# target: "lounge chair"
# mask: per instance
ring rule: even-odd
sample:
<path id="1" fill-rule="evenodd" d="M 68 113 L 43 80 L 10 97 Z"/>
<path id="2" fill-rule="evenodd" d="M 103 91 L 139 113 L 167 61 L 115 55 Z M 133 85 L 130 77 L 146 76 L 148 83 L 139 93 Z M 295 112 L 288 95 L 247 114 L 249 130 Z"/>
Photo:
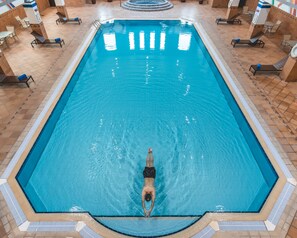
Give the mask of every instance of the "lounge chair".
<path id="1" fill-rule="evenodd" d="M 74 22 L 79 24 L 83 23 L 82 22 L 81 18 L 78 17 L 74 18 L 66 18 L 65 15 L 61 14 L 63 13 L 58 12 L 55 14 L 57 14 L 59 18 L 56 21 L 57 26 L 59 22 L 60 23 Z"/>
<path id="2" fill-rule="evenodd" d="M 235 17 L 239 16 L 239 14 L 236 15 L 231 18 L 232 19 L 218 18 L 216 19 L 216 23 L 219 24 L 237 24 L 241 25 L 241 20 Z"/>
<path id="3" fill-rule="evenodd" d="M 22 27 L 22 28 L 26 29 L 30 27 L 30 24 L 26 21 L 25 20 L 20 18 L 19 16 L 15 16 L 15 18 Z"/>
<path id="4" fill-rule="evenodd" d="M 32 76 L 28 76 L 25 74 L 18 76 L 12 76 L 0 75 L 0 84 L 26 84 L 28 88 L 30 87 L 28 82 L 30 79 L 34 82 L 35 82 Z"/>
<path id="5" fill-rule="evenodd" d="M 254 76 L 257 72 L 270 73 L 275 73 L 279 74 L 282 70 L 282 69 L 287 61 L 289 56 L 286 56 L 274 64 L 272 65 L 263 65 L 259 64 L 255 65 L 251 65 L 249 69 L 253 74 Z"/>
<path id="6" fill-rule="evenodd" d="M 36 38 L 31 42 L 32 49 L 33 47 L 34 49 L 34 44 L 37 45 L 39 44 L 44 45 L 55 44 L 59 44 L 61 48 L 63 43 L 64 44 L 65 44 L 64 40 L 60 38 L 52 39 L 46 39 L 41 35 L 34 31 L 30 33 Z"/>
<path id="7" fill-rule="evenodd" d="M 4 44 L 6 48 L 7 46 L 8 48 L 8 46 L 5 40 L 0 39 L 0 49 L 4 48 Z"/>
<path id="8" fill-rule="evenodd" d="M 14 26 L 6 26 L 7 31 L 9 31 L 13 33 L 9 36 L 12 38 L 14 38 L 14 40 L 17 40 L 15 39 L 19 37 L 17 36 L 15 31 Z"/>
<path id="9" fill-rule="evenodd" d="M 237 45 L 245 45 L 254 47 L 257 46 L 263 48 L 265 44 L 261 39 L 260 41 L 260 37 L 264 34 L 262 33 L 260 34 L 255 37 L 248 40 L 244 40 L 237 38 L 238 39 L 233 39 L 231 40 L 231 44 L 234 48 Z"/>
<path id="10" fill-rule="evenodd" d="M 280 26 L 282 22 L 280 20 L 276 20 L 278 21 L 271 27 L 266 27 L 264 24 L 264 30 L 265 34 L 267 32 L 270 34 L 276 33 Z"/>
<path id="11" fill-rule="evenodd" d="M 282 39 L 281 44 L 282 48 L 286 47 L 287 46 L 287 42 L 291 39 L 291 35 L 283 35 L 283 41 Z"/>

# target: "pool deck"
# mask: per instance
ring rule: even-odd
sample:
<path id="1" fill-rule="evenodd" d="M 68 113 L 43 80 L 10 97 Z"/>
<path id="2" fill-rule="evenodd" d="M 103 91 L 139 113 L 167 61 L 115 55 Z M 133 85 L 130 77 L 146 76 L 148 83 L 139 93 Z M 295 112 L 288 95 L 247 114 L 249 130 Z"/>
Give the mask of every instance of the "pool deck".
<path id="1" fill-rule="evenodd" d="M 34 120 L 40 112 L 40 105 L 48 94 L 62 71 L 90 28 L 94 19 L 99 18 L 105 19 L 112 18 L 133 18 L 137 19 L 146 18 L 182 18 L 191 19 L 201 24 L 214 43 L 228 65 L 231 69 L 268 126 L 269 133 L 274 136 L 284 152 L 283 157 L 287 158 L 285 162 L 293 176 L 297 178 L 296 170 L 297 162 L 297 100 L 296 96 L 297 90 L 297 83 L 283 83 L 278 76 L 253 76 L 248 70 L 250 64 L 268 64 L 276 62 L 287 54 L 279 46 L 281 37 L 277 35 L 273 37 L 262 37 L 266 44 L 264 49 L 254 48 L 232 48 L 230 42 L 232 38 L 247 38 L 249 25 L 244 19 L 242 26 L 227 26 L 221 25 L 217 26 L 214 22 L 215 18 L 226 14 L 226 9 L 218 9 L 212 8 L 208 5 L 200 5 L 196 2 L 179 3 L 173 0 L 174 8 L 164 12 L 135 12 L 122 9 L 119 5 L 119 0 L 111 3 L 101 2 L 94 5 L 89 4 L 79 8 L 68 8 L 69 15 L 73 17 L 80 16 L 83 21 L 83 25 L 69 24 L 56 25 L 56 8 L 48 9 L 41 14 L 47 31 L 50 38 L 62 37 L 66 43 L 64 47 L 37 47 L 33 50 L 29 44 L 33 39 L 28 30 L 17 29 L 19 39 L 16 43 L 11 40 L 10 47 L 3 51 L 15 74 L 27 73 L 32 75 L 37 83 L 30 83 L 30 89 L 19 85 L 0 87 L 0 173 L 2 174 L 19 146 L 22 139 L 28 131 Z M 265 231 L 239 231 L 235 232 L 219 231 L 212 237 L 285 237 L 292 238 L 297 237 L 297 193 L 296 188 L 275 230 L 271 232 Z M 36 233 L 20 232 L 0 192 L 0 237 L 81 237 L 78 233 L 46 233 L 40 232 Z"/>

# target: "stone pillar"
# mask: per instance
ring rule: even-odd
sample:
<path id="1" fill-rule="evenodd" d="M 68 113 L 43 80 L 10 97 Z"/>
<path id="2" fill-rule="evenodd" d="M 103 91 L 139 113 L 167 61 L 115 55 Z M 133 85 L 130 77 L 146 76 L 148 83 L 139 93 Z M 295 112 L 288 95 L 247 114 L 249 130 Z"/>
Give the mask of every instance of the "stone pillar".
<path id="1" fill-rule="evenodd" d="M 14 74 L 4 55 L 0 50 L 0 75 L 2 74 L 12 76 L 14 76 Z"/>
<path id="2" fill-rule="evenodd" d="M 252 38 L 260 34 L 260 32 L 263 32 L 264 26 L 264 24 L 253 24 L 253 22 L 250 26 L 249 31 L 249 37 Z"/>
<path id="3" fill-rule="evenodd" d="M 262 30 L 263 32 L 264 25 L 267 19 L 271 6 L 270 4 L 261 0 L 260 0 L 256 9 L 252 22 L 250 26 L 249 31 L 250 38 L 252 38 L 259 34 Z"/>
<path id="4" fill-rule="evenodd" d="M 228 7 L 227 15 L 226 17 L 227 19 L 231 19 L 239 13 L 239 8 L 238 8 L 240 0 L 229 0 Z"/>
<path id="5" fill-rule="evenodd" d="M 23 5 L 24 8 L 27 16 L 29 20 L 32 30 L 43 36 L 46 39 L 48 39 L 48 36 L 41 18 L 36 2 L 33 0 L 25 0 L 25 2 Z"/>
<path id="6" fill-rule="evenodd" d="M 228 7 L 227 13 L 226 17 L 228 20 L 233 18 L 234 16 L 238 15 L 239 11 L 239 8 L 237 7 Z"/>
<path id="7" fill-rule="evenodd" d="M 32 24 L 30 20 L 30 24 L 32 31 L 34 31 L 41 35 L 46 39 L 48 39 L 48 36 L 44 26 L 43 22 L 42 22 L 38 24 Z"/>
<path id="8" fill-rule="evenodd" d="M 64 0 L 55 0 L 56 7 L 57 11 L 58 12 L 65 16 L 67 18 L 69 18 L 68 12 L 67 11 Z"/>
<path id="9" fill-rule="evenodd" d="M 297 80 L 297 44 L 292 48 L 290 56 L 287 61 L 283 68 L 282 72 L 281 72 L 280 76 L 284 81 L 289 82 L 296 82 Z"/>

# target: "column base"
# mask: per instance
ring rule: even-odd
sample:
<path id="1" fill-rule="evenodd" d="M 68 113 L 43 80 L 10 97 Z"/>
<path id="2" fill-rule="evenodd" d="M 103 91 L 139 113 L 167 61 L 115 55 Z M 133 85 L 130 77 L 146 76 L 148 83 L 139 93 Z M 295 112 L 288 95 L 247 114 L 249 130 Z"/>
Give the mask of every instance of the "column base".
<path id="1" fill-rule="evenodd" d="M 14 76 L 14 74 L 11 68 L 6 59 L 6 58 L 3 53 L 0 53 L 0 76 L 1 74 L 5 75 Z"/>
<path id="2" fill-rule="evenodd" d="M 30 25 L 32 29 L 32 31 L 34 31 L 41 35 L 46 39 L 48 39 L 48 36 L 44 26 L 43 22 L 42 22 L 38 24 L 30 24 Z"/>
<path id="3" fill-rule="evenodd" d="M 229 7 L 227 11 L 227 13 L 226 17 L 228 20 L 231 19 L 239 13 L 239 8 L 237 7 Z"/>
<path id="4" fill-rule="evenodd" d="M 250 26 L 249 31 L 250 38 L 252 38 L 258 35 L 262 32 L 263 32 L 264 27 L 264 23 L 263 25 L 254 25 L 253 22 Z"/>
<path id="5" fill-rule="evenodd" d="M 68 11 L 67 13 L 67 8 L 64 6 L 56 6 L 57 12 L 61 13 L 63 15 L 67 18 L 69 18 Z"/>
<path id="6" fill-rule="evenodd" d="M 296 82 L 297 80 L 297 59 L 295 58 L 289 57 L 280 75 L 281 79 L 282 79 L 287 82 Z"/>

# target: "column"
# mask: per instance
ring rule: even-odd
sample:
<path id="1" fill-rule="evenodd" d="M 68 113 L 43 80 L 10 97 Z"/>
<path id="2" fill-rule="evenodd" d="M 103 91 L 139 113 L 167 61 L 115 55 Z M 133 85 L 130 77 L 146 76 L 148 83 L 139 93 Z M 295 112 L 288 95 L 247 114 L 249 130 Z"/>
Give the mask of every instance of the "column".
<path id="1" fill-rule="evenodd" d="M 282 72 L 281 72 L 280 76 L 284 81 L 289 82 L 296 82 L 297 80 L 297 44 L 292 48 L 290 56 L 287 61 L 283 68 Z"/>
<path id="2" fill-rule="evenodd" d="M 239 13 L 239 6 L 238 8 L 240 0 L 229 0 L 228 7 L 227 15 L 226 17 L 227 19 L 231 19 Z"/>
<path id="3" fill-rule="evenodd" d="M 43 36 L 46 39 L 48 39 L 47 33 L 46 31 L 40 15 L 36 2 L 33 0 L 25 0 L 25 2 L 23 5 L 25 11 L 30 23 L 32 30 Z"/>
<path id="4" fill-rule="evenodd" d="M 211 4 L 210 2 L 211 6 L 211 7 L 216 8 L 226 8 L 228 5 L 228 0 L 212 0 Z"/>
<path id="5" fill-rule="evenodd" d="M 56 7 L 57 11 L 63 15 L 67 18 L 69 18 L 67 10 L 65 4 L 64 0 L 55 0 Z"/>
<path id="6" fill-rule="evenodd" d="M 262 30 L 263 32 L 264 25 L 267 19 L 271 6 L 269 3 L 265 2 L 260 0 L 257 7 L 251 24 L 249 30 L 250 38 L 252 38 L 259 34 Z"/>
<path id="7" fill-rule="evenodd" d="M 14 76 L 14 74 L 4 55 L 1 51 L 0 49 L 0 74 L 8 75 L 10 76 Z"/>

